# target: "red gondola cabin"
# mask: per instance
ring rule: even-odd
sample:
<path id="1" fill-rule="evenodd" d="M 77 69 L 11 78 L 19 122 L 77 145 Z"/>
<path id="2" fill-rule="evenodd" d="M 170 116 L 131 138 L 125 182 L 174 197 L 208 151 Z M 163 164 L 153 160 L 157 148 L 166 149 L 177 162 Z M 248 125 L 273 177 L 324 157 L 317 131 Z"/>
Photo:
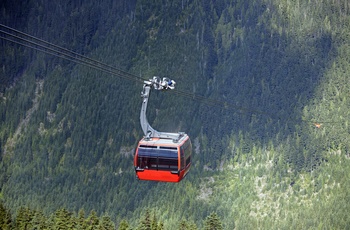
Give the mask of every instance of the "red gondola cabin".
<path id="1" fill-rule="evenodd" d="M 189 137 L 185 134 L 176 143 L 172 139 L 158 138 L 152 138 L 149 140 L 146 138 L 141 139 L 136 150 L 134 161 L 134 165 L 137 177 L 141 180 L 147 180 L 167 182 L 179 182 L 185 177 L 189 170 L 191 165 L 191 159 L 192 145 Z"/>

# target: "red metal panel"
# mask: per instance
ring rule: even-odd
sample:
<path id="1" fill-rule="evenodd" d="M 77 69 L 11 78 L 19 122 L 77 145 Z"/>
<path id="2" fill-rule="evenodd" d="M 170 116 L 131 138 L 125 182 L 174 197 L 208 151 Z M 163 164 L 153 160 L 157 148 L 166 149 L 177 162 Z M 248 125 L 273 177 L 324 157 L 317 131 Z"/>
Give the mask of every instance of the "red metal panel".
<path id="1" fill-rule="evenodd" d="M 187 166 L 189 167 L 187 167 L 178 174 L 173 174 L 169 171 L 165 171 L 155 170 L 144 169 L 143 171 L 136 171 L 136 176 L 137 174 L 138 179 L 143 180 L 159 181 L 164 182 L 174 182 L 176 183 L 181 181 L 185 176 L 188 172 L 190 168 L 190 165 Z"/>
<path id="2" fill-rule="evenodd" d="M 167 171 L 147 170 L 143 170 L 145 171 L 138 171 L 136 172 L 137 176 L 140 180 L 150 180 L 154 181 L 171 182 L 178 182 L 182 179 L 181 178 L 179 175 L 175 174 L 171 174 L 171 172 Z"/>

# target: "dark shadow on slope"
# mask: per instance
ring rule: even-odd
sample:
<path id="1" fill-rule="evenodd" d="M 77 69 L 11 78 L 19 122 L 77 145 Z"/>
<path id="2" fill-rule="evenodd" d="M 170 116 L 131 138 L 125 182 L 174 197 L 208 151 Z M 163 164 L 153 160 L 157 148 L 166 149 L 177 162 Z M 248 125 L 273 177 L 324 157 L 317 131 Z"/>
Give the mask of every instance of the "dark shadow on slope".
<path id="1" fill-rule="evenodd" d="M 259 143 L 266 144 L 270 141 L 280 141 L 297 130 L 300 125 L 308 124 L 302 120 L 302 110 L 312 97 L 315 89 L 319 84 L 324 72 L 331 63 L 336 53 L 331 34 L 319 31 L 308 35 L 302 39 L 285 33 L 277 34 L 269 30 L 267 26 L 261 24 L 260 26 L 250 25 L 244 26 L 244 40 L 238 39 L 224 55 L 229 56 L 226 60 L 218 64 L 215 74 L 215 81 L 212 81 L 211 88 L 208 93 L 208 97 L 227 103 L 227 108 L 203 105 L 201 117 L 204 133 L 210 138 L 209 146 L 224 154 L 226 146 L 225 137 L 233 133 L 237 134 L 242 131 L 243 135 L 253 143 Z M 244 143 L 236 143 L 241 146 Z"/>

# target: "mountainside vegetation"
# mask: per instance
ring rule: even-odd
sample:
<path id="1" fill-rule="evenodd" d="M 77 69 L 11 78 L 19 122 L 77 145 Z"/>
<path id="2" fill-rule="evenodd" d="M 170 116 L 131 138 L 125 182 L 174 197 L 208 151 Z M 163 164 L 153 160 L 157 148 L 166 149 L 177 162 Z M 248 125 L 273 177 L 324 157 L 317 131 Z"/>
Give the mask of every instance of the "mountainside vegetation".
<path id="1" fill-rule="evenodd" d="M 176 80 L 176 89 L 168 92 L 151 92 L 147 116 L 153 127 L 160 131 L 175 132 L 184 131 L 192 138 L 193 150 L 191 170 L 184 180 L 177 184 L 137 181 L 133 167 L 133 155 L 138 141 L 143 135 L 139 121 L 142 84 L 34 50 L 4 39 L 4 27 L 0 26 L 0 214 L 0 228 L 5 229 L 72 229 L 272 229 L 350 229 L 350 219 L 346 216 L 350 206 L 350 99 L 350 3 L 346 0 L 261 0 L 173 0 L 153 0 L 47 1 L 41 0 L 17 1 L 5 0 L 0 5 L 0 24 L 5 25 L 146 79 L 156 76 L 167 77 Z"/>

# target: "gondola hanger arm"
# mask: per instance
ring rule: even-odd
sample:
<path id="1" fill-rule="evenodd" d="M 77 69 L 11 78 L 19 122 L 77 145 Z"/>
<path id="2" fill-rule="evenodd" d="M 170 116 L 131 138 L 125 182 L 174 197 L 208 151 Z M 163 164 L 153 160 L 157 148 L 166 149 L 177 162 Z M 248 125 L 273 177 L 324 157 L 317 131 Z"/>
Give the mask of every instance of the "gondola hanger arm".
<path id="1" fill-rule="evenodd" d="M 174 142 L 177 142 L 183 135 L 184 134 L 180 132 L 178 133 L 174 133 L 160 132 L 151 127 L 147 119 L 146 113 L 150 92 L 151 88 L 162 91 L 175 89 L 174 88 L 176 83 L 175 81 L 168 78 L 166 78 L 160 79 L 159 77 L 155 76 L 153 78 L 147 81 L 144 81 L 143 90 L 141 93 L 141 97 L 143 98 L 141 111 L 140 116 L 140 123 L 146 139 L 150 139 L 155 137 L 160 138 L 173 139 Z"/>

